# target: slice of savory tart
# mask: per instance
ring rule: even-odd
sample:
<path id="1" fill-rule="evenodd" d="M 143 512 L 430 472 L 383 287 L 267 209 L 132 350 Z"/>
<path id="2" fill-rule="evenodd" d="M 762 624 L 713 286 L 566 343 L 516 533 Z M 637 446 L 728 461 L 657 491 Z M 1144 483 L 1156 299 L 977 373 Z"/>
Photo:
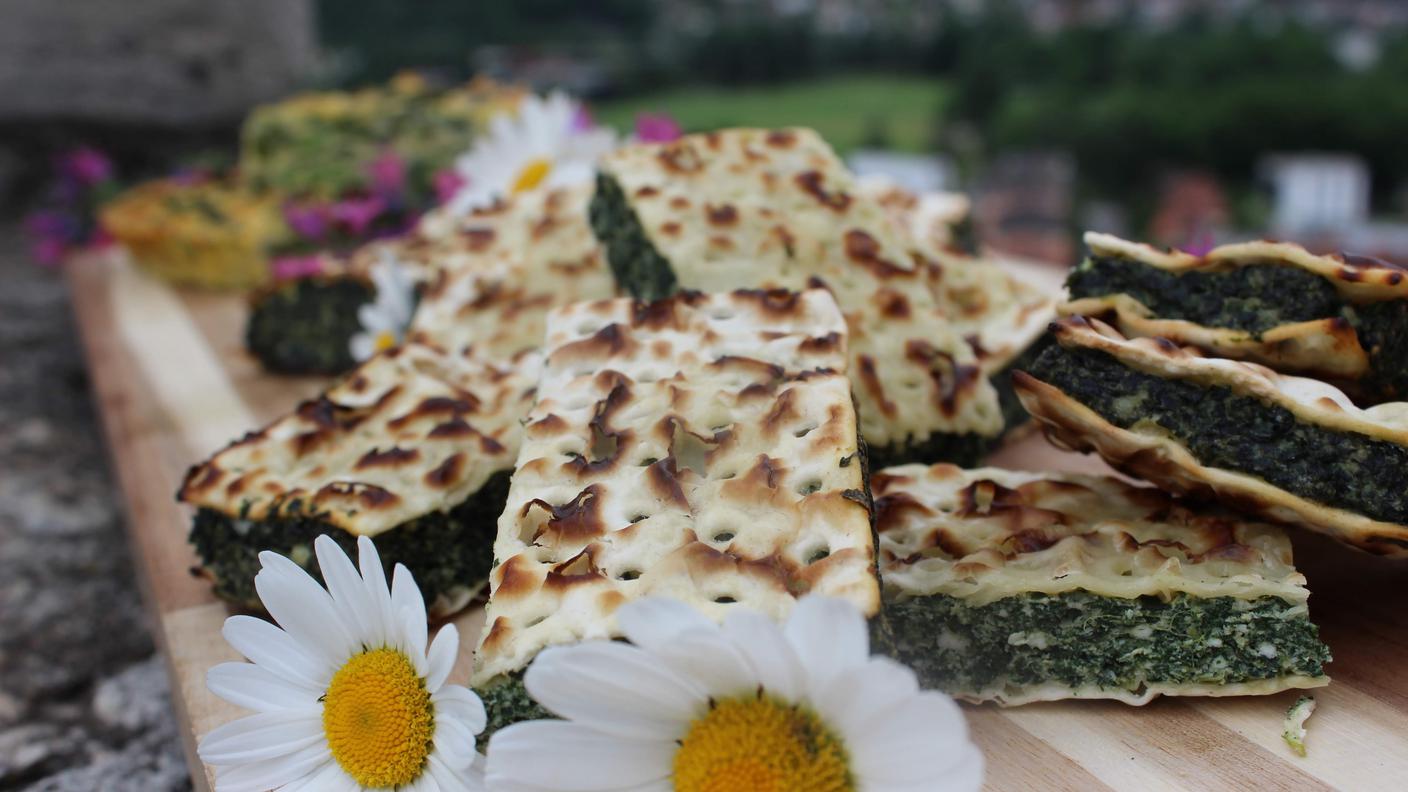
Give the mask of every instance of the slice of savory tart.
<path id="1" fill-rule="evenodd" d="M 350 551 L 358 536 L 371 536 L 387 568 L 401 562 L 413 573 L 433 616 L 444 616 L 463 608 L 485 583 L 491 563 L 494 526 L 503 505 L 520 435 L 520 420 L 531 404 L 540 361 L 533 351 L 501 366 L 414 344 L 375 355 L 319 397 L 302 403 L 291 413 L 244 437 L 189 470 L 177 498 L 198 508 L 190 535 L 202 571 L 221 597 L 251 609 L 259 606 L 254 584 L 260 550 L 275 550 L 316 573 L 312 541 L 326 532 Z"/>
<path id="2" fill-rule="evenodd" d="M 896 658 L 915 668 L 922 682 L 971 701 L 994 701 L 1006 705 L 1070 698 L 1106 698 L 1140 705 L 1159 695 L 1256 695 L 1328 684 L 1323 666 L 1331 658 L 1308 615 L 1305 579 L 1292 565 L 1291 545 L 1282 529 L 1188 506 L 1162 492 L 1107 477 L 911 465 L 877 471 L 872 478 L 879 537 L 886 617 Z"/>
<path id="3" fill-rule="evenodd" d="M 545 364 L 496 537 L 485 628 L 477 650 L 472 683 L 483 692 L 494 726 L 515 718 L 526 700 L 517 677 L 538 652 L 549 645 L 618 636 L 612 613 L 624 602 L 651 595 L 672 596 L 719 620 L 738 606 L 783 618 L 800 595 L 812 592 L 849 599 L 868 616 L 879 611 L 879 595 L 865 460 L 846 370 L 845 323 L 829 292 L 817 289 L 802 292 L 746 291 L 712 294 L 687 292 L 650 304 L 621 299 L 571 305 L 548 314 Z"/>
<path id="4" fill-rule="evenodd" d="M 1259 364 L 1204 357 L 1199 350 L 1159 338 L 1129 339 L 1099 320 L 1068 316 L 1050 325 L 1056 341 L 1025 370 L 1012 375 L 1018 396 L 1055 442 L 1078 451 L 1095 451 L 1114 466 L 1173 492 L 1213 496 L 1243 512 L 1320 531 L 1346 543 L 1380 555 L 1408 557 L 1408 403 L 1388 403 L 1361 410 L 1340 390 L 1317 380 L 1281 375 Z"/>
<path id="5" fill-rule="evenodd" d="M 620 286 L 637 297 L 653 300 L 682 288 L 724 292 L 737 288 L 831 289 L 849 327 L 850 370 L 865 436 L 876 458 L 887 460 L 955 460 L 970 455 L 974 438 L 994 438 L 1004 427 L 997 396 L 968 344 L 952 327 L 930 286 L 936 270 L 877 201 L 859 191 L 850 172 L 817 133 L 803 129 L 735 129 L 683 137 L 671 143 L 625 146 L 602 159 L 590 219 Z"/>
<path id="6" fill-rule="evenodd" d="M 1371 258 L 1341 255 L 1315 256 L 1296 244 L 1258 241 L 1219 246 L 1203 256 L 1160 250 L 1096 232 L 1084 235 L 1091 254 L 1069 277 L 1070 302 L 1060 308 L 1065 314 L 1101 316 L 1129 337 L 1164 337 L 1224 357 L 1261 363 L 1281 371 L 1353 382 L 1358 395 L 1371 402 L 1408 398 L 1408 353 L 1398 340 L 1408 336 L 1408 270 Z"/>

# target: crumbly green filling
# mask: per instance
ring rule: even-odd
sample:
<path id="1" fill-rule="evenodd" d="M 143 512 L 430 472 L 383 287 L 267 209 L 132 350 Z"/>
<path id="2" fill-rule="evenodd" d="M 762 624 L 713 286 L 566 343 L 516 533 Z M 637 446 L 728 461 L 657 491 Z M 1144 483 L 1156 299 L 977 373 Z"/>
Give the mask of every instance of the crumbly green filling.
<path id="1" fill-rule="evenodd" d="M 1050 683 L 1073 687 L 1096 686 L 1104 689 L 1138 691 L 1147 684 L 1230 684 L 1298 675 L 1319 678 L 1331 656 L 1304 608 L 1271 596 L 1248 600 L 1229 597 L 1199 598 L 1178 594 L 1166 602 L 1154 596 L 1125 599 L 1078 591 L 1056 595 L 1026 593 L 975 606 L 945 594 L 888 603 L 885 609 L 896 640 L 895 658 L 913 667 L 924 685 L 982 697 Z"/>
<path id="2" fill-rule="evenodd" d="M 977 466 L 985 456 L 998 448 L 1004 441 L 1009 433 L 1029 420 L 1029 416 L 1016 395 L 1011 379 L 1011 371 L 1025 369 L 1050 342 L 1047 336 L 1043 337 L 992 376 L 991 381 L 996 391 L 1004 425 L 1003 431 L 996 435 L 988 436 L 971 433 L 958 434 L 936 433 L 917 441 L 911 438 L 870 449 L 871 460 L 876 470 L 903 464 L 948 462 L 964 467 Z"/>
<path id="3" fill-rule="evenodd" d="M 268 370 L 293 374 L 336 374 L 351 369 L 355 363 L 350 351 L 350 339 L 361 329 L 357 309 L 373 300 L 375 295 L 372 286 L 357 278 L 300 278 L 278 287 L 260 297 L 252 306 L 246 329 L 246 345 Z"/>
<path id="4" fill-rule="evenodd" d="M 1401 398 L 1408 394 L 1408 347 L 1394 342 L 1408 334 L 1408 302 L 1394 301 L 1356 305 L 1348 303 L 1329 280 L 1297 267 L 1269 264 L 1255 264 L 1217 272 L 1188 272 L 1177 274 L 1143 263 L 1115 257 L 1091 257 L 1072 271 L 1067 283 L 1072 299 L 1123 293 L 1145 305 L 1158 317 L 1189 321 L 1211 327 L 1245 330 L 1255 337 L 1280 325 L 1330 318 L 1345 318 L 1354 327 L 1370 360 L 1370 374 L 1361 384 L 1365 396 L 1377 401 Z"/>
<path id="5" fill-rule="evenodd" d="M 398 526 L 372 539 L 389 577 L 396 563 L 403 564 L 412 573 L 429 606 L 440 594 L 464 587 L 477 588 L 487 579 L 492 563 L 492 550 L 497 519 L 506 501 L 509 471 L 502 471 L 492 476 L 480 490 L 449 511 L 430 512 Z M 266 549 L 289 557 L 321 581 L 312 544 L 319 534 L 327 534 L 355 559 L 356 536 L 311 516 L 258 521 L 243 519 L 204 507 L 196 512 L 189 538 L 204 569 L 213 576 L 216 595 L 252 610 L 261 608 L 253 580 L 260 567 L 257 554 Z"/>
<path id="6" fill-rule="evenodd" d="M 1120 428 L 1152 421 L 1186 446 L 1203 465 L 1242 472 L 1257 477 L 1302 498 L 1394 523 L 1408 523 L 1408 447 L 1358 434 L 1330 429 L 1301 422 L 1288 409 L 1218 386 L 1205 386 L 1178 379 L 1165 379 L 1128 368 L 1106 352 L 1054 346 L 1038 357 L 1029 370 L 1032 375 L 1058 388 Z"/>
<path id="7" fill-rule="evenodd" d="M 618 283 L 638 299 L 650 301 L 670 296 L 677 289 L 677 280 L 671 264 L 652 244 L 619 183 L 606 173 L 599 173 L 595 190 L 589 208 L 590 221 L 595 235 L 605 248 L 609 264 Z"/>
<path id="8" fill-rule="evenodd" d="M 493 733 L 507 726 L 527 720 L 552 719 L 556 717 L 531 698 L 523 682 L 524 670 L 519 670 L 498 678 L 475 691 L 483 702 L 487 716 L 487 726 L 477 739 L 478 744 L 485 747 Z"/>

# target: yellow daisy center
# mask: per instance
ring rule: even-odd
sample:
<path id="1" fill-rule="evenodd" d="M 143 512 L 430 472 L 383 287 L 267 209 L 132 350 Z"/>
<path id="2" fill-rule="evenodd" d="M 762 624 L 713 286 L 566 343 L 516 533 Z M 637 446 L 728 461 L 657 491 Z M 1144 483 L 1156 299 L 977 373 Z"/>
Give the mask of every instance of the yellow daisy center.
<path id="1" fill-rule="evenodd" d="M 396 342 L 396 336 L 391 330 L 382 330 L 376 336 L 374 342 L 375 351 L 384 351 L 394 346 Z"/>
<path id="2" fill-rule="evenodd" d="M 520 170 L 511 188 L 512 193 L 516 194 L 536 188 L 550 173 L 552 169 L 552 162 L 544 158 L 535 158 L 524 165 Z"/>
<path id="3" fill-rule="evenodd" d="M 747 789 L 756 792 L 852 792 L 854 786 L 843 744 L 814 713 L 797 705 L 764 696 L 720 700 L 712 703 L 708 713 L 691 724 L 673 760 L 673 780 L 675 792 L 728 792 Z"/>
<path id="4" fill-rule="evenodd" d="M 323 725 L 332 755 L 344 771 L 360 785 L 369 788 L 391 788 L 409 784 L 421 776 L 431 749 L 434 733 L 434 712 L 429 692 L 408 658 L 397 650 L 385 648 L 363 652 L 353 657 L 334 675 L 323 701 Z"/>

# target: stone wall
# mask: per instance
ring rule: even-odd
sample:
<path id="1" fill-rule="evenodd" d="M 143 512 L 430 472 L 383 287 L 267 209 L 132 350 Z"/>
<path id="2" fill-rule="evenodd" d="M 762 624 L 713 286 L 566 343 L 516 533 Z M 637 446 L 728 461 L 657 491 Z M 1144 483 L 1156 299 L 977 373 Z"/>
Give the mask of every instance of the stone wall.
<path id="1" fill-rule="evenodd" d="M 205 125 L 238 118 L 253 104 L 286 94 L 307 78 L 317 56 L 313 0 L 0 0 L 0 123 L 62 120 L 154 125 Z"/>

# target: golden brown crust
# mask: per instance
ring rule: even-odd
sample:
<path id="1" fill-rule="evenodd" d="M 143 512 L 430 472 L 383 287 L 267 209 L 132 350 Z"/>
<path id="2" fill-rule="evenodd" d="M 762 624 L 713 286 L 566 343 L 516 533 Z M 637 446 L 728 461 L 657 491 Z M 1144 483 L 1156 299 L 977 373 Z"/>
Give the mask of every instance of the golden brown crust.
<path id="1" fill-rule="evenodd" d="M 476 658 L 476 682 L 521 668 L 546 645 L 617 635 L 612 613 L 623 601 L 649 595 L 673 596 L 720 620 L 735 603 L 781 618 L 800 594 L 810 591 L 848 598 L 869 615 L 880 607 L 873 541 L 849 383 L 845 376 L 844 321 L 827 291 L 797 293 L 752 291 L 708 295 L 687 292 L 652 305 L 620 300 L 573 304 L 549 314 L 546 363 L 499 528 L 485 630 Z"/>
<path id="2" fill-rule="evenodd" d="M 1154 488 L 1135 486 L 1112 477 L 1011 471 L 992 468 L 968 470 L 945 464 L 928 467 L 913 465 L 884 469 L 871 477 L 887 600 L 944 593 L 980 605 L 1008 596 L 1034 592 L 1057 594 L 1078 590 L 1124 598 L 1186 594 L 1202 597 L 1228 596 L 1247 599 L 1271 596 L 1298 603 L 1308 599 L 1304 577 L 1293 568 L 1290 544 L 1283 530 L 1212 509 L 1196 509 Z"/>
<path id="3" fill-rule="evenodd" d="M 519 443 L 519 419 L 528 410 L 540 361 L 533 352 L 502 365 L 492 365 L 413 344 L 372 357 L 319 397 L 301 404 L 290 414 L 242 438 L 189 470 L 177 497 L 185 502 L 250 520 L 312 517 L 357 535 L 374 536 L 425 513 L 451 508 L 482 487 L 493 473 L 510 468 Z"/>

